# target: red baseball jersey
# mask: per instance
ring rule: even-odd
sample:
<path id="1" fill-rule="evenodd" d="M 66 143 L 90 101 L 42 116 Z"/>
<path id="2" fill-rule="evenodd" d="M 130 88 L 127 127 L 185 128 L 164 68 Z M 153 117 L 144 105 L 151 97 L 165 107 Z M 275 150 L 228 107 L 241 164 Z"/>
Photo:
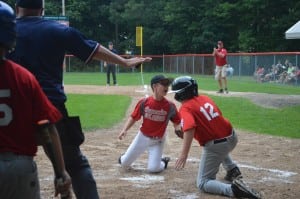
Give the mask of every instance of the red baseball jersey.
<path id="1" fill-rule="evenodd" d="M 171 121 L 176 124 L 180 124 L 180 116 L 175 104 L 169 101 L 165 98 L 159 101 L 155 100 L 153 96 L 149 96 L 145 102 L 142 98 L 139 102 L 138 102 L 134 110 L 131 115 L 132 118 L 137 121 L 143 116 L 143 121 L 141 126 L 140 129 L 146 136 L 157 137 L 163 137 L 164 134 L 166 130 L 168 123 L 168 114 L 170 110 L 171 112 L 171 106 L 173 106 L 175 111 L 175 112 L 174 116 L 170 118 Z M 145 110 L 141 111 L 141 103 L 144 101 L 144 109 Z"/>
<path id="2" fill-rule="evenodd" d="M 181 123 L 183 131 L 186 131 L 193 128 L 195 129 L 194 137 L 199 143 L 202 147 L 206 142 L 216 139 L 219 139 L 228 136 L 232 133 L 232 125 L 227 119 L 222 116 L 222 113 L 212 99 L 204 95 L 200 95 L 184 102 L 180 108 L 179 111 L 182 118 L 182 123 Z"/>
<path id="3" fill-rule="evenodd" d="M 227 50 L 225 48 L 221 48 L 221 49 L 216 50 L 219 51 L 217 52 L 223 54 L 224 56 L 223 58 L 219 56 L 215 55 L 216 65 L 219 66 L 223 66 L 227 64 L 226 55 L 227 57 Z"/>
<path id="4" fill-rule="evenodd" d="M 57 122 L 61 117 L 60 113 L 51 103 L 45 95 L 35 77 L 28 71 L 24 68 L 11 61 L 6 60 L 3 65 L 0 65 L 0 152 L 11 152 L 22 155 L 34 156 L 37 151 L 37 145 L 35 137 L 35 133 L 37 132 L 37 123 L 42 120 L 48 120 L 52 123 Z"/>

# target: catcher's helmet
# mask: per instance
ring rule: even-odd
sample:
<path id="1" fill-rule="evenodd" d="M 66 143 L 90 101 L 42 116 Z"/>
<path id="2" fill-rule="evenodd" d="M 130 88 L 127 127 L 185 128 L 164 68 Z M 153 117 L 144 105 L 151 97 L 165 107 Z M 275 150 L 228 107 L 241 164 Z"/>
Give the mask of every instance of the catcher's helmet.
<path id="1" fill-rule="evenodd" d="M 3 46 L 9 50 L 10 49 L 14 47 L 16 39 L 16 34 L 15 19 L 15 15 L 13 10 L 9 5 L 2 1 L 0 1 L 0 45 Z"/>
<path id="2" fill-rule="evenodd" d="M 172 91 L 175 92 L 175 97 L 174 95 L 175 100 L 179 101 L 180 102 L 187 99 L 193 98 L 194 96 L 198 96 L 198 86 L 196 80 L 189 76 L 180 76 L 182 77 L 178 77 L 173 81 L 172 86 Z"/>

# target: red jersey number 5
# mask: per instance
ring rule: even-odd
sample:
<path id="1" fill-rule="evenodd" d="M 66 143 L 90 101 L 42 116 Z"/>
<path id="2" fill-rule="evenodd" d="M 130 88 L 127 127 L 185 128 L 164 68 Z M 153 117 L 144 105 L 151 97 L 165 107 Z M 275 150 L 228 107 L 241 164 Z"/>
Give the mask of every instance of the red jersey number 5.
<path id="1" fill-rule="evenodd" d="M 7 104 L 1 103 L 0 104 L 0 126 L 7 126 L 12 120 L 12 110 Z M 10 97 L 10 90 L 4 89 L 0 89 L 0 98 L 5 98 Z"/>
<path id="2" fill-rule="evenodd" d="M 214 112 L 214 108 L 213 105 L 212 105 L 209 103 L 205 103 L 203 108 L 203 106 L 200 106 L 200 110 L 204 115 L 207 119 L 209 121 L 210 121 L 214 118 L 219 116 L 219 113 L 218 112 Z"/>

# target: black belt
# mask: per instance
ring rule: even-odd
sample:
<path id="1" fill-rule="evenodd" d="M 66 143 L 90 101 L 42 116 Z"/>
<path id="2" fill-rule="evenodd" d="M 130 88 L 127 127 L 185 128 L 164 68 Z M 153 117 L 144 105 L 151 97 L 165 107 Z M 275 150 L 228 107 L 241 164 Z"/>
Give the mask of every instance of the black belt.
<path id="1" fill-rule="evenodd" d="M 216 144 L 226 142 L 229 137 L 233 136 L 235 132 L 234 131 L 233 129 L 232 134 L 227 137 L 219 139 L 213 140 L 213 143 Z"/>
<path id="2" fill-rule="evenodd" d="M 223 139 L 218 139 L 213 141 L 214 144 L 223 143 L 221 142 L 226 142 L 227 140 L 227 138 L 221 138 Z"/>

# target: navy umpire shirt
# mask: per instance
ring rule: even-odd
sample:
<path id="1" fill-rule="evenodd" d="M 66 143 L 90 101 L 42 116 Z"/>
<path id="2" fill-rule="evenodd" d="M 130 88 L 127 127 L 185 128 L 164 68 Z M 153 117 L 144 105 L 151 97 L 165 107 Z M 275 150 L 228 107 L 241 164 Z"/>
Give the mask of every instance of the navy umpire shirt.
<path id="1" fill-rule="evenodd" d="M 51 102 L 58 104 L 66 102 L 66 97 L 63 86 L 63 63 L 65 55 L 67 52 L 77 57 L 86 63 L 90 61 L 94 53 L 97 49 L 99 45 L 96 41 L 89 40 L 77 30 L 52 20 L 48 20 L 41 17 L 27 17 L 17 18 L 17 40 L 15 49 L 8 57 L 26 68 L 34 74 Z"/>

